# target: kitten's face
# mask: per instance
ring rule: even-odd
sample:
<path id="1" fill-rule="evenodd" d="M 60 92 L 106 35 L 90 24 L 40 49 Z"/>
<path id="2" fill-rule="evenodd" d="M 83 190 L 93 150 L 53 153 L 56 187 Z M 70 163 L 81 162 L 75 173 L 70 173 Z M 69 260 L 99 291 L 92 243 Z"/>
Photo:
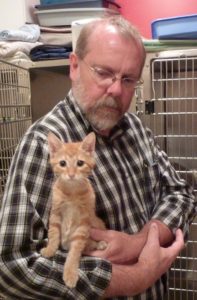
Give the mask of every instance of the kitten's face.
<path id="1" fill-rule="evenodd" d="M 50 160 L 53 170 L 55 174 L 61 177 L 64 181 L 72 183 L 81 181 L 89 175 L 94 167 L 95 163 L 94 157 L 95 141 L 95 137 L 94 133 L 90 133 L 82 142 L 74 143 L 64 143 L 59 140 L 56 136 L 50 133 L 48 137 L 48 140 L 50 152 Z"/>

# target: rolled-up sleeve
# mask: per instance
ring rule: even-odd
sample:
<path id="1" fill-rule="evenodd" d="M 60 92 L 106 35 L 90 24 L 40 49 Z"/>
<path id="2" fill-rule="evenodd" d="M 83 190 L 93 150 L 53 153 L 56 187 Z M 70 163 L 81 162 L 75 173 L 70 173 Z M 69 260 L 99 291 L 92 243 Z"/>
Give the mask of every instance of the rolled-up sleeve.
<path id="1" fill-rule="evenodd" d="M 189 227 L 193 219 L 197 212 L 197 203 L 196 199 L 194 195 L 193 188 L 183 179 L 181 179 L 170 162 L 168 157 L 165 152 L 160 149 L 155 143 L 153 139 L 150 134 L 150 141 L 151 147 L 156 158 L 156 162 L 158 166 L 159 180 L 159 191 L 156 193 L 159 197 L 154 209 L 152 216 L 153 219 L 159 219 L 174 231 L 178 228 L 182 229 L 185 235 L 185 239 L 188 235 Z"/>

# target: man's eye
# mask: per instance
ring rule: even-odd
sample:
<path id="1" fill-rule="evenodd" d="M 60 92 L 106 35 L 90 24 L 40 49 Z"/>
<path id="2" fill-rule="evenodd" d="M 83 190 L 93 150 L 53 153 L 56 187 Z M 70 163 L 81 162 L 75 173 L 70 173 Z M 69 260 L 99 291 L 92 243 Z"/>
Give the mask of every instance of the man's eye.
<path id="1" fill-rule="evenodd" d="M 84 161 L 80 160 L 77 161 L 77 166 L 81 167 L 82 166 L 84 165 Z"/>
<path id="2" fill-rule="evenodd" d="M 112 77 L 112 74 L 109 72 L 105 70 L 101 69 L 95 69 L 96 74 L 101 78 L 103 78 L 103 79 Z"/>
<path id="3" fill-rule="evenodd" d="M 136 80 L 134 78 L 128 77 L 123 77 L 122 80 L 123 83 L 127 85 L 131 85 L 136 83 Z"/>
<path id="4" fill-rule="evenodd" d="M 59 160 L 59 164 L 61 167 L 65 167 L 66 165 L 66 161 L 65 160 L 61 160 L 60 162 Z"/>

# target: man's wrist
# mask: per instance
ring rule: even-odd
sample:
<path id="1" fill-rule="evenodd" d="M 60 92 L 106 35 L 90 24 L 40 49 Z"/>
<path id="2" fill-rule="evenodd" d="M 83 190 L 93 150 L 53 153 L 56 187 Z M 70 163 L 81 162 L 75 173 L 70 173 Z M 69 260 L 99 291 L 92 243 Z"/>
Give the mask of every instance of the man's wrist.
<path id="1" fill-rule="evenodd" d="M 151 284 L 151 282 L 149 274 L 150 270 L 148 268 L 144 263 L 138 262 L 133 265 L 127 266 L 129 265 L 119 265 L 113 264 L 112 267 L 112 275 L 110 283 L 104 294 L 105 297 L 124 296 L 133 296 L 141 293 L 145 291 Z"/>

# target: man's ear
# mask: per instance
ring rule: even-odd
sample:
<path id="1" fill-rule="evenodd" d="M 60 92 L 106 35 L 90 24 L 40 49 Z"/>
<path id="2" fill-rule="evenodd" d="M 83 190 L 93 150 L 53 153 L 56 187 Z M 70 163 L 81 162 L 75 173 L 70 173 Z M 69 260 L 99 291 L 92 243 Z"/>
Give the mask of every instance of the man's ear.
<path id="1" fill-rule="evenodd" d="M 77 79 L 78 77 L 78 58 L 76 54 L 72 52 L 70 55 L 70 77 L 72 81 L 73 79 L 73 81 Z"/>

